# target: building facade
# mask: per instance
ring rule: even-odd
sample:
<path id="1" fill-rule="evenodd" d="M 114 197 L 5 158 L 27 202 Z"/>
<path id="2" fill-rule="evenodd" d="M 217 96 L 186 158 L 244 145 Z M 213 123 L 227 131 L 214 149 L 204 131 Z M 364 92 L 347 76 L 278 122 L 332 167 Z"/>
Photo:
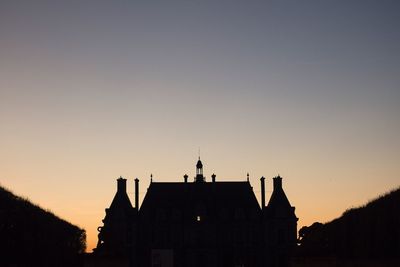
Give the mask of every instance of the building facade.
<path id="1" fill-rule="evenodd" d="M 121 177 L 117 181 L 117 192 L 103 221 L 103 226 L 98 228 L 99 240 L 93 255 L 100 257 L 126 258 L 130 266 L 151 267 L 179 267 L 190 266 L 231 267 L 288 266 L 288 260 L 297 240 L 297 219 L 295 215 L 295 208 L 291 206 L 282 187 L 282 179 L 279 175 L 273 179 L 273 191 L 267 206 L 265 203 L 265 178 L 261 177 L 261 205 L 257 200 L 249 180 L 238 182 L 217 181 L 215 173 L 211 177 L 211 181 L 207 182 L 203 173 L 203 165 L 199 158 L 196 167 L 196 175 L 193 181 L 189 181 L 186 174 L 182 182 L 151 182 L 140 208 L 138 199 L 139 189 L 139 180 L 135 178 L 135 206 L 132 205 L 126 192 L 126 180 Z"/>

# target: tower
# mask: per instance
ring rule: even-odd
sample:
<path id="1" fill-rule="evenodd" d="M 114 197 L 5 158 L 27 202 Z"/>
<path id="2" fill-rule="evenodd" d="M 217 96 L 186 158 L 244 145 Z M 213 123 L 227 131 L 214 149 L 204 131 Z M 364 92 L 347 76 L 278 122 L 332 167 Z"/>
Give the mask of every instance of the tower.
<path id="1" fill-rule="evenodd" d="M 98 243 L 94 252 L 99 255 L 114 257 L 127 257 L 131 251 L 130 247 L 131 243 L 132 225 L 132 220 L 135 215 L 135 211 L 130 202 L 126 189 L 126 179 L 121 177 L 117 179 L 117 191 L 111 204 L 110 207 L 105 210 L 106 215 L 102 222 L 104 225 L 98 228 Z"/>
<path id="2" fill-rule="evenodd" d="M 288 259 L 296 245 L 297 235 L 297 221 L 298 219 L 295 214 L 295 207 L 292 207 L 282 187 L 282 179 L 279 175 L 273 178 L 273 191 L 268 204 L 265 209 L 263 216 L 264 220 L 265 234 L 267 243 L 266 246 L 269 256 L 268 258 L 269 266 L 278 267 L 284 267 L 289 266 Z"/>

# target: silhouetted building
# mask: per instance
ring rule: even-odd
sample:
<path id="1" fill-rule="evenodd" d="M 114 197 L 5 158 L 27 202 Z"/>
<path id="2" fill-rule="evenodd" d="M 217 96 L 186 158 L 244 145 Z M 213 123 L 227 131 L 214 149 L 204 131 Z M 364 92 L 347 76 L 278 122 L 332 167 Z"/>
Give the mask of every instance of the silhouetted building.
<path id="1" fill-rule="evenodd" d="M 117 192 L 110 207 L 106 211 L 103 227 L 99 227 L 99 241 L 94 254 L 100 256 L 129 258 L 130 266 L 150 267 L 191 266 L 286 266 L 291 252 L 296 244 L 297 232 L 297 219 L 295 215 L 295 208 L 291 206 L 282 188 L 282 177 L 273 178 L 274 189 L 269 202 L 265 207 L 265 178 L 261 177 L 261 208 L 258 203 L 249 181 L 235 182 L 216 181 L 216 175 L 213 173 L 211 182 L 207 182 L 203 174 L 203 165 L 199 158 L 196 167 L 196 175 L 193 182 L 189 182 L 186 174 L 183 182 L 151 182 L 140 208 L 138 202 L 139 180 L 135 178 L 135 207 L 132 207 L 126 192 L 126 179 L 119 178 Z"/>

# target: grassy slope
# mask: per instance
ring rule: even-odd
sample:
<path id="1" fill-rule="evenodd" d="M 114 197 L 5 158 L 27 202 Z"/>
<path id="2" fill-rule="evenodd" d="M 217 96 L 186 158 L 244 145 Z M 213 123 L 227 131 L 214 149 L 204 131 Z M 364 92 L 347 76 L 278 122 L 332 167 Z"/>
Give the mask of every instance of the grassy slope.
<path id="1" fill-rule="evenodd" d="M 17 196 L 5 188 L 0 187 L 0 235 L 3 239 L 0 243 L 0 250 L 4 256 L 4 260 L 10 264 L 14 263 L 35 262 L 39 264 L 48 265 L 55 261 L 62 263 L 73 261 L 77 254 L 84 252 L 85 248 L 85 231 L 58 217 L 52 213 L 43 209 L 26 199 Z"/>
<path id="2" fill-rule="evenodd" d="M 325 224 L 316 223 L 309 227 L 304 228 L 300 230 L 301 244 L 300 249 L 300 253 L 304 255 L 321 256 L 336 256 L 346 258 L 396 258 L 400 257 L 400 187 L 372 201 L 361 207 L 346 210 L 341 217 Z"/>

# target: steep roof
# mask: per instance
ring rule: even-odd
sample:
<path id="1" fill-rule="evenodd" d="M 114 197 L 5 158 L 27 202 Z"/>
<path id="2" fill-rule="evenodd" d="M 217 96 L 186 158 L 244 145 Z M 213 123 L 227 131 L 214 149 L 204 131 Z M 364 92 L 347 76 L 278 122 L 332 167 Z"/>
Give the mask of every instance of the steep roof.
<path id="1" fill-rule="evenodd" d="M 295 217 L 294 211 L 294 207 L 292 207 L 282 187 L 282 178 L 279 176 L 273 178 L 274 188 L 270 199 L 267 206 L 267 211 L 270 216 L 279 217 Z"/>
<path id="2" fill-rule="evenodd" d="M 117 191 L 110 206 L 110 209 L 119 208 L 128 209 L 128 210 L 133 208 L 133 207 L 128 196 L 126 192 L 122 191 Z"/>
<path id="3" fill-rule="evenodd" d="M 156 183 L 152 182 L 150 186 L 141 206 L 140 211 L 141 215 L 145 216 L 154 212 L 154 210 L 177 210 L 186 212 L 186 216 L 193 216 L 197 213 L 205 213 L 209 215 L 219 215 L 222 211 L 230 214 L 239 212 L 249 216 L 256 214 L 260 211 L 260 207 L 254 194 L 249 182 L 214 182 L 192 183 L 172 183 L 168 182 L 162 183 Z"/>
<path id="4" fill-rule="evenodd" d="M 125 179 L 121 177 L 117 180 L 117 191 L 108 210 L 110 212 L 114 214 L 118 214 L 122 216 L 131 214 L 133 210 L 133 207 L 127 194 L 126 189 L 126 179 Z M 109 213 L 105 216 L 108 218 Z"/>
<path id="5" fill-rule="evenodd" d="M 277 188 L 279 189 L 274 189 L 274 190 L 268 203 L 268 207 L 288 208 L 291 207 L 290 203 L 283 189 L 281 188 Z"/>

